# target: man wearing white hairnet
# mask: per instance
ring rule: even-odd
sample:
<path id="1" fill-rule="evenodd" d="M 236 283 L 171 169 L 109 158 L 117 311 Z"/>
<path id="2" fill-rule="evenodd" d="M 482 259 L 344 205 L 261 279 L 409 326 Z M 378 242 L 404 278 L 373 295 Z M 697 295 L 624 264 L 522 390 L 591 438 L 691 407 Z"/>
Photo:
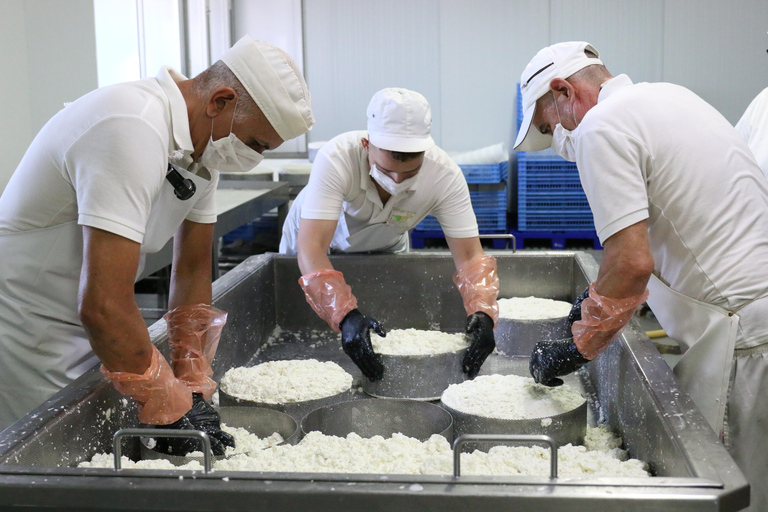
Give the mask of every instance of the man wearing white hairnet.
<path id="1" fill-rule="evenodd" d="M 538 343 L 530 359 L 530 372 L 540 384 L 561 385 L 560 377 L 598 357 L 632 317 L 636 308 L 646 299 L 668 335 L 679 342 L 684 353 L 673 372 L 746 475 L 752 487 L 752 511 L 768 510 L 765 476 L 768 472 L 768 455 L 756 450 L 768 436 L 768 404 L 763 397 L 768 386 L 768 245 L 768 185 L 744 141 L 724 117 L 690 90 L 668 83 L 634 83 L 625 75 L 612 76 L 599 58 L 597 50 L 586 42 L 559 43 L 539 51 L 521 75 L 524 118 L 514 149 L 534 151 L 550 147 L 576 165 L 594 216 L 596 229 L 605 250 L 597 278 L 572 311 L 573 341 Z"/>
<path id="2" fill-rule="evenodd" d="M 234 440 L 221 431 L 218 415 L 205 400 L 216 390 L 210 367 L 227 314 L 210 306 L 212 298 L 211 275 L 212 236 L 216 217 L 214 194 L 220 172 L 248 171 L 262 160 L 262 152 L 308 131 L 313 123 L 307 87 L 294 62 L 281 49 L 245 36 L 202 74 L 190 80 L 166 66 L 153 78 L 101 88 L 78 99 L 56 114 L 35 137 L 0 199 L 0 429 L 7 426 L 100 361 L 102 373 L 113 382 L 117 390 L 136 399 L 141 423 L 166 427 L 208 431 L 216 454 Z M 172 236 L 175 242 L 168 325 L 172 364 L 168 364 L 151 341 L 132 289 L 144 254 L 159 251 Z M 195 448 L 191 439 L 159 439 L 160 449 L 179 454 Z"/>
<path id="3" fill-rule="evenodd" d="M 357 310 L 357 301 L 341 272 L 334 270 L 328 256 L 329 249 L 345 253 L 398 252 L 407 248 L 408 232 L 430 213 L 440 221 L 457 269 L 454 281 L 463 299 L 467 315 L 466 332 L 473 342 L 462 363 L 463 371 L 473 378 L 495 346 L 493 327 L 498 318 L 497 298 L 499 287 L 495 258 L 484 255 L 467 185 L 460 168 L 444 151 L 436 146 L 431 136 L 431 110 L 426 98 L 419 93 L 401 88 L 385 88 L 374 95 L 367 109 L 367 131 L 347 132 L 332 139 L 319 151 L 313 164 L 309 182 L 294 202 L 284 225 L 280 253 L 297 254 L 302 277 L 299 281 L 309 303 L 334 331 L 341 332 L 343 350 L 370 381 L 381 379 L 384 368 L 371 346 L 370 329 L 385 337 L 385 331 L 381 323 Z"/>

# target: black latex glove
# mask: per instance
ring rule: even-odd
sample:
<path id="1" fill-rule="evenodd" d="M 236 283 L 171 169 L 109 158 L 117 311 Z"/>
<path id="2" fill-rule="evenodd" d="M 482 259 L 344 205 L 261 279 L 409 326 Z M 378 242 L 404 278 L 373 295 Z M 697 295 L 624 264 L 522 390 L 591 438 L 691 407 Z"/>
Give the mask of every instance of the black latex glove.
<path id="1" fill-rule="evenodd" d="M 174 423 L 167 425 L 156 425 L 161 429 L 198 430 L 205 432 L 209 435 L 213 455 L 224 455 L 226 446 L 235 447 L 234 438 L 229 434 L 221 430 L 220 415 L 215 409 L 204 400 L 202 393 L 193 393 L 193 406 L 187 413 Z M 183 456 L 191 452 L 203 450 L 202 441 L 196 438 L 181 438 L 157 437 L 155 450 L 167 454 Z"/>
<path id="2" fill-rule="evenodd" d="M 378 355 L 374 352 L 370 339 L 370 329 L 374 330 L 379 336 L 386 337 L 386 332 L 382 325 L 374 319 L 363 315 L 358 309 L 354 309 L 345 316 L 340 325 L 342 337 L 342 347 L 345 352 L 371 382 L 382 379 L 384 368 Z"/>
<path id="3" fill-rule="evenodd" d="M 572 326 L 574 322 L 581 320 L 581 309 L 582 303 L 585 299 L 589 297 L 589 286 L 575 300 L 572 307 L 567 319 L 569 326 Z"/>
<path id="4" fill-rule="evenodd" d="M 493 330 L 494 326 L 493 321 L 490 316 L 483 312 L 478 312 L 468 316 L 466 326 L 466 332 L 472 341 L 469 349 L 462 362 L 462 368 L 463 372 L 468 374 L 468 378 L 472 379 L 476 377 L 482 365 L 488 356 L 492 353 L 495 348 L 495 338 Z"/>
<path id="5" fill-rule="evenodd" d="M 569 374 L 577 370 L 590 361 L 583 357 L 572 340 L 563 341 L 540 341 L 535 346 L 529 362 L 529 369 L 531 374 L 536 382 L 548 386 L 559 386 L 563 384 L 562 380 L 557 377 Z"/>

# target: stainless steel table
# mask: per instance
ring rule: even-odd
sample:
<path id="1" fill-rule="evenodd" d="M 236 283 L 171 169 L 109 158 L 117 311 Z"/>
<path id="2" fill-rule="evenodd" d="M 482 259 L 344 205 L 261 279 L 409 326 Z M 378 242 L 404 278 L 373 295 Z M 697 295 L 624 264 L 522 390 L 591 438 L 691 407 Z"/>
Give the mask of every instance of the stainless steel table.
<path id="1" fill-rule="evenodd" d="M 287 208 L 290 194 L 290 187 L 289 183 L 265 181 L 261 179 L 250 179 L 248 175 L 241 176 L 227 176 L 222 178 L 216 191 L 216 200 L 218 220 L 215 227 L 214 236 L 215 240 L 244 224 L 257 219 L 274 208 Z M 170 240 L 159 252 L 147 255 L 144 268 L 139 277 L 140 280 L 171 264 L 173 256 L 173 240 Z M 213 279 L 218 278 L 218 243 L 214 243 L 213 260 Z"/>

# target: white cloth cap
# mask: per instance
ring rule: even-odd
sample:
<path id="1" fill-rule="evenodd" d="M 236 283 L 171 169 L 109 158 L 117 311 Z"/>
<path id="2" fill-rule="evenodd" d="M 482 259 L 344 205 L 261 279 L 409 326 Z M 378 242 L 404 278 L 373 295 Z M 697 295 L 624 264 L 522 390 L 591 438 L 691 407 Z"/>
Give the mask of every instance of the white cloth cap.
<path id="1" fill-rule="evenodd" d="M 531 129 L 531 124 L 535 114 L 536 102 L 550 90 L 550 82 L 556 78 L 567 78 L 585 67 L 596 64 L 603 64 L 600 59 L 588 56 L 584 50 L 588 50 L 598 56 L 597 50 L 590 44 L 586 42 L 563 42 L 545 48 L 539 51 L 528 64 L 522 74 L 520 83 L 522 99 L 523 120 L 513 149 L 521 151 L 537 151 L 551 147 L 552 136 L 543 134 L 536 128 Z"/>
<path id="2" fill-rule="evenodd" d="M 425 97 L 418 93 L 404 88 L 386 88 L 375 93 L 367 109 L 368 120 L 367 124 L 368 136 L 370 143 L 379 148 L 391 151 L 413 153 L 425 151 L 435 145 L 434 141 L 430 135 L 432 122 L 431 109 Z"/>
<path id="3" fill-rule="evenodd" d="M 305 81 L 292 58 L 281 49 L 262 41 L 255 41 L 246 35 L 222 55 L 221 59 L 237 77 L 269 121 L 272 126 L 285 142 L 309 131 L 314 123 L 311 107 L 310 95 Z"/>

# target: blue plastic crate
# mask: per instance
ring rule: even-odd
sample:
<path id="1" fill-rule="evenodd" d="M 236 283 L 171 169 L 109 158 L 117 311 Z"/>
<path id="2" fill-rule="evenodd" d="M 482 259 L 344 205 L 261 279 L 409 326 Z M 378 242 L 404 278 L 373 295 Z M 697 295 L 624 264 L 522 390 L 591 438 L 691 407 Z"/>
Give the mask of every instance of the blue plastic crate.
<path id="1" fill-rule="evenodd" d="M 277 216 L 272 216 L 266 214 L 258 220 L 250 222 L 239 227 L 224 235 L 222 238 L 223 243 L 228 244 L 238 240 L 253 241 L 257 234 L 267 232 L 276 231 L 278 227 Z"/>
<path id="2" fill-rule="evenodd" d="M 497 164 L 459 164 L 467 183 L 472 184 L 497 183 L 508 180 L 509 162 L 505 161 Z"/>
<path id="3" fill-rule="evenodd" d="M 523 188 L 518 191 L 518 210 L 524 210 L 529 211 L 553 209 L 581 210 L 588 210 L 590 207 L 586 196 L 582 190 L 572 189 L 567 189 L 559 191 L 554 191 L 547 189 L 533 189 Z"/>
<path id="4" fill-rule="evenodd" d="M 575 230 L 584 231 L 594 231 L 594 221 L 591 211 L 541 210 L 543 211 L 518 211 L 518 229 L 521 231 L 541 230 L 558 231 L 571 231 Z"/>
<path id="5" fill-rule="evenodd" d="M 475 210 L 475 215 L 480 233 L 501 231 L 506 230 L 506 211 L 488 210 Z M 424 231 L 437 232 L 443 231 L 438 220 L 433 216 L 426 216 L 414 229 L 415 231 L 426 232 Z"/>
<path id="6" fill-rule="evenodd" d="M 492 209 L 496 210 L 497 209 L 506 210 L 507 192 L 504 190 L 474 191 L 470 190 L 470 197 L 473 209 L 484 209 L 488 210 Z"/>

